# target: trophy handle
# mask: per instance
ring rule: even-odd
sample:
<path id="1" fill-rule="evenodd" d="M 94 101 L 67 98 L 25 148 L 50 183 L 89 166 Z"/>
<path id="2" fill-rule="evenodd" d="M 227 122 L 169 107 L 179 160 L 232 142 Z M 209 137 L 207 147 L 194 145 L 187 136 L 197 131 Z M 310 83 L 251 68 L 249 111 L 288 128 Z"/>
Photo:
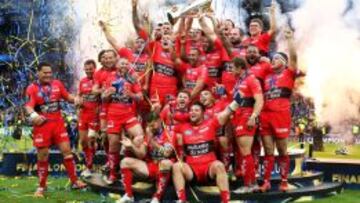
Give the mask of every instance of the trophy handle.
<path id="1" fill-rule="evenodd" d="M 174 19 L 170 13 L 167 13 L 167 17 L 169 22 L 170 22 L 170 24 L 174 25 L 176 21 L 174 20 L 178 18 L 176 18 Z"/>
<path id="2" fill-rule="evenodd" d="M 212 0 L 197 0 L 199 1 L 195 1 L 194 4 L 192 4 L 185 8 L 183 8 L 179 11 L 175 12 L 168 12 L 167 15 L 168 19 L 171 24 L 174 24 L 179 18 L 184 16 L 188 14 L 190 12 L 194 10 L 198 10 L 198 12 L 205 12 L 211 10 L 211 6 Z"/>

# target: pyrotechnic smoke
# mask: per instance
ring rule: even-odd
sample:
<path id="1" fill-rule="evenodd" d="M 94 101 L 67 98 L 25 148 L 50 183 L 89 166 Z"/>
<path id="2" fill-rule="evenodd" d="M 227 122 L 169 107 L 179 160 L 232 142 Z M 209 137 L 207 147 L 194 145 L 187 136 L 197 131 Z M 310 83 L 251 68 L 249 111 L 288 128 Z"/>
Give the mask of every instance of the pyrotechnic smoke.
<path id="1" fill-rule="evenodd" d="M 230 19 L 234 22 L 236 26 L 243 27 L 244 29 L 245 25 L 245 21 L 247 17 L 247 13 L 246 12 L 241 6 L 243 0 L 229 0 L 225 1 L 221 0 L 213 0 L 213 6 L 215 14 L 218 18 L 223 20 Z"/>
<path id="2" fill-rule="evenodd" d="M 344 12 L 348 5 L 348 1 L 344 0 L 316 0 L 318 1 L 307 0 L 298 10 L 293 13 L 293 21 L 296 31 L 296 37 L 298 44 L 298 51 L 300 67 L 306 70 L 305 86 L 303 86 L 301 90 L 304 94 L 313 98 L 315 103 L 317 119 L 321 122 L 325 122 L 330 124 L 335 128 L 341 125 L 343 122 L 353 118 L 359 118 L 360 90 L 360 86 L 359 79 L 360 71 L 358 59 L 360 55 L 359 24 L 359 14 L 360 3 L 355 1 L 351 10 L 344 17 Z"/>

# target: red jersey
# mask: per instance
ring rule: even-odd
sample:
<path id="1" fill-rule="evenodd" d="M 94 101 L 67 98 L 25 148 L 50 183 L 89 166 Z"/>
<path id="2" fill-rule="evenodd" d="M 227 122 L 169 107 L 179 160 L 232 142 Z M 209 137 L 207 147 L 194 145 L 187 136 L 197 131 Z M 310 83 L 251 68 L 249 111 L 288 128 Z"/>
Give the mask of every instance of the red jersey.
<path id="1" fill-rule="evenodd" d="M 152 87 L 161 87 L 165 88 L 172 87 L 177 87 L 177 72 L 175 68 L 175 65 L 171 57 L 171 53 L 165 52 L 162 48 L 161 44 L 157 43 L 154 47 L 154 53 L 152 58 L 154 63 L 154 72 L 152 76 L 151 83 Z"/>
<path id="2" fill-rule="evenodd" d="M 207 69 L 205 65 L 200 65 L 196 67 L 192 67 L 190 64 L 185 63 L 181 64 L 182 68 L 180 68 L 185 70 L 184 81 L 185 82 L 184 87 L 187 90 L 191 92 L 195 87 L 197 82 L 197 80 L 201 79 L 205 82 L 206 82 L 208 77 L 208 73 Z"/>
<path id="3" fill-rule="evenodd" d="M 127 58 L 132 65 L 131 64 L 131 68 L 137 75 L 137 77 L 141 78 L 140 82 L 142 86 L 143 85 L 145 84 L 145 78 L 146 66 L 148 61 L 150 57 L 144 49 L 142 53 L 132 51 L 131 49 L 127 48 L 121 48 L 118 52 L 119 55 Z"/>
<path id="4" fill-rule="evenodd" d="M 186 163 L 191 164 L 197 164 L 208 163 L 216 160 L 215 148 L 216 130 L 220 125 L 216 117 L 209 120 L 203 121 L 199 126 L 194 126 L 190 123 L 186 123 L 177 127 L 176 133 L 177 132 L 182 134 L 182 136 L 185 158 Z"/>
<path id="5" fill-rule="evenodd" d="M 235 94 L 235 92 L 239 92 L 242 98 L 242 100 L 240 106 L 236 112 L 238 113 L 242 113 L 246 111 L 252 112 L 253 107 L 255 103 L 254 95 L 258 94 L 262 94 L 262 91 L 260 83 L 256 78 L 255 75 L 252 74 L 247 71 L 238 80 L 234 88 L 234 90 L 233 94 Z"/>
<path id="6" fill-rule="evenodd" d="M 95 72 L 93 78 L 94 76 L 94 84 L 96 84 L 100 87 L 103 87 L 104 86 L 106 81 L 111 73 L 115 71 L 117 69 L 113 68 L 109 69 L 103 67 L 101 68 Z"/>
<path id="7" fill-rule="evenodd" d="M 218 37 L 214 42 L 214 48 L 211 52 L 205 53 L 205 56 L 203 57 L 203 61 L 208 70 L 208 85 L 211 89 L 215 84 L 216 83 L 220 83 L 221 77 L 220 79 L 222 69 L 223 67 L 223 62 L 226 61 L 230 61 L 230 59 L 220 39 Z"/>
<path id="8" fill-rule="evenodd" d="M 163 108 L 160 114 L 161 119 L 165 122 L 166 125 L 171 126 L 181 123 L 188 122 L 189 120 L 189 118 L 188 109 L 180 109 L 176 107 L 176 103 L 175 101 L 171 101 L 170 103 Z"/>
<path id="9" fill-rule="evenodd" d="M 35 82 L 29 85 L 26 90 L 27 101 L 25 105 L 32 108 L 38 113 L 43 116 L 47 119 L 53 120 L 57 120 L 62 119 L 60 108 L 60 102 L 63 98 L 66 100 L 69 96 L 69 94 L 65 88 L 62 82 L 58 80 L 52 80 L 50 84 L 47 85 L 43 85 L 38 82 Z"/>
<path id="10" fill-rule="evenodd" d="M 204 120 L 209 120 L 215 117 L 215 116 L 226 108 L 229 102 L 227 100 L 223 99 L 216 101 L 211 107 L 206 107 L 206 109 L 204 113 Z M 219 127 L 216 132 L 216 135 L 219 136 L 224 135 L 225 131 L 224 127 Z"/>
<path id="11" fill-rule="evenodd" d="M 255 75 L 255 77 L 259 80 L 262 85 L 264 81 L 266 77 L 266 76 L 272 72 L 272 68 L 270 63 L 261 61 L 255 64 L 256 65 L 251 66 L 250 71 L 251 73 Z"/>
<path id="12" fill-rule="evenodd" d="M 131 92 L 136 93 L 140 93 L 141 89 L 140 85 L 129 73 L 124 76 L 120 76 L 117 72 L 112 72 L 109 76 L 105 83 L 105 88 L 108 89 L 112 87 L 116 87 L 117 88 L 116 93 L 112 94 L 111 97 L 108 107 L 107 112 L 108 116 L 117 116 L 131 113 L 135 113 L 135 109 L 133 108 L 135 104 L 133 100 L 133 99 L 128 96 L 123 94 L 125 88 L 129 89 Z"/>
<path id="13" fill-rule="evenodd" d="M 273 73 L 267 76 L 265 80 L 264 93 L 265 101 L 264 110 L 269 111 L 290 111 L 290 105 L 291 107 L 290 98 L 294 85 L 296 74 L 293 70 L 287 68 L 279 73 Z"/>
<path id="14" fill-rule="evenodd" d="M 229 63 L 225 63 L 224 66 L 224 70 L 222 74 L 221 82 L 224 86 L 227 93 L 229 97 L 232 97 L 231 93 L 233 89 L 236 82 L 236 80 L 232 72 L 231 67 Z M 246 49 L 240 44 L 232 48 L 232 52 L 231 57 L 232 59 L 236 57 L 245 58 L 246 54 Z"/>
<path id="15" fill-rule="evenodd" d="M 267 32 L 265 32 L 256 37 L 250 37 L 246 38 L 243 42 L 244 45 L 247 46 L 251 44 L 253 44 L 258 47 L 260 52 L 266 54 L 269 52 L 269 48 L 272 36 Z"/>
<path id="16" fill-rule="evenodd" d="M 223 84 L 225 88 L 226 92 L 229 97 L 232 97 L 231 94 L 232 91 L 236 82 L 236 80 L 232 72 L 231 68 L 230 63 L 225 63 L 224 66 L 224 70 L 221 77 L 221 84 Z"/>
<path id="17" fill-rule="evenodd" d="M 94 79 L 90 79 L 87 77 L 85 77 L 81 79 L 79 85 L 79 94 L 82 96 L 83 100 L 83 104 L 81 108 L 81 113 L 98 113 L 98 109 L 100 102 L 100 98 L 98 95 L 94 94 L 92 94 L 92 89 L 94 85 Z"/>

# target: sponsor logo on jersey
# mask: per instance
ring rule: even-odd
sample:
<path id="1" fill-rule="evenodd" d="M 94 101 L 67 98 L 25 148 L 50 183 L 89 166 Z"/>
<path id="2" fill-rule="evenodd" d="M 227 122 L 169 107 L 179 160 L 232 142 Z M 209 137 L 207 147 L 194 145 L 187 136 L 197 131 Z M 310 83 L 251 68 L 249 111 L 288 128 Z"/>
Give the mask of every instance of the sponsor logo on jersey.
<path id="1" fill-rule="evenodd" d="M 184 133 L 184 135 L 188 135 L 186 136 L 192 135 L 192 130 L 186 130 Z"/>

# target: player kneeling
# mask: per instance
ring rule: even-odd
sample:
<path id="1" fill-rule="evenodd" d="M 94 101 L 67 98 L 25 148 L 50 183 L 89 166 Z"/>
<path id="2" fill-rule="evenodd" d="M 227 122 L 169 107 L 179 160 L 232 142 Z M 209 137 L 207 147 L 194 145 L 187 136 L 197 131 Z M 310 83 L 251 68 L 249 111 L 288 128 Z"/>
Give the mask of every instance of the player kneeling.
<path id="1" fill-rule="evenodd" d="M 126 157 L 121 161 L 120 165 L 122 176 L 122 181 L 125 191 L 125 195 L 117 203 L 134 202 L 134 198 L 132 189 L 133 175 L 134 174 L 141 177 L 156 181 L 156 191 L 152 199 L 151 203 L 158 203 L 162 198 L 166 187 L 167 187 L 170 177 L 171 168 L 174 160 L 173 141 L 166 129 L 164 129 L 159 115 L 151 112 L 147 120 L 147 125 L 145 142 L 140 149 L 147 153 L 145 157 Z M 132 143 L 128 141 L 123 141 L 123 146 L 129 148 L 133 147 Z"/>

